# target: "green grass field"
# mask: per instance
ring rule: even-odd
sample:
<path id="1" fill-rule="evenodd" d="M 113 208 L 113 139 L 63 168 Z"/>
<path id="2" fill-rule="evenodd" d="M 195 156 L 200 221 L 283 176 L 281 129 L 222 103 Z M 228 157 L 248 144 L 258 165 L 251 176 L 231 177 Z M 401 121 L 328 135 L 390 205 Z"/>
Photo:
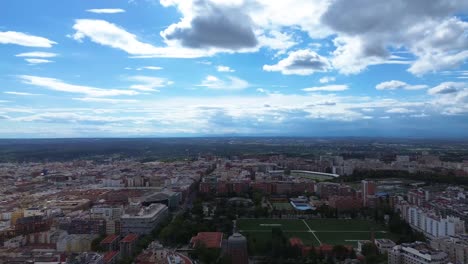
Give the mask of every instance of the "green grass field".
<path id="1" fill-rule="evenodd" d="M 351 245 L 356 247 L 358 240 L 371 240 L 371 230 L 374 231 L 375 238 L 392 238 L 392 234 L 388 233 L 386 228 L 370 221 L 362 220 L 326 219 L 303 220 L 293 219 L 241 219 L 237 221 L 237 226 L 241 233 L 252 239 L 260 245 L 271 240 L 271 230 L 275 227 L 280 227 L 287 238 L 296 237 L 301 238 L 304 244 L 308 245 L 319 246 L 323 244 L 338 245 Z"/>

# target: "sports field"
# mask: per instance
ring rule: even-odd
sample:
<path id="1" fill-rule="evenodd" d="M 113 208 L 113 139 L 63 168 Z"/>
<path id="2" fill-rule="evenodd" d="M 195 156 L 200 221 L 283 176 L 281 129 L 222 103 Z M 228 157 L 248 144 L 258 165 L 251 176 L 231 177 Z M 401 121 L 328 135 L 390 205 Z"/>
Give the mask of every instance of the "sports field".
<path id="1" fill-rule="evenodd" d="M 387 232 L 386 228 L 370 221 L 362 220 L 328 219 L 301 220 L 299 219 L 238 219 L 237 226 L 241 233 L 249 237 L 254 238 L 259 243 L 266 242 L 271 239 L 271 230 L 275 227 L 281 228 L 284 234 L 288 237 L 296 237 L 301 238 L 304 244 L 309 245 L 319 246 L 323 244 L 336 245 L 351 245 L 356 247 L 358 240 L 371 240 L 371 230 L 374 231 L 375 238 L 392 238 L 391 234 Z"/>

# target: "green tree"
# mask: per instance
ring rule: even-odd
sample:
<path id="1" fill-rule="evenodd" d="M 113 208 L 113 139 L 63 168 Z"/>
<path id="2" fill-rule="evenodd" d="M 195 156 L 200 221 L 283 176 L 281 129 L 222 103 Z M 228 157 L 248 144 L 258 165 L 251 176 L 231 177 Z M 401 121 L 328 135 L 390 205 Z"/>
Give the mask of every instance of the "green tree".
<path id="1" fill-rule="evenodd" d="M 104 248 L 102 248 L 101 244 L 100 244 L 105 237 L 106 236 L 102 235 L 92 241 L 91 244 L 91 250 L 97 252 L 103 252 L 104 250 Z"/>
<path id="2" fill-rule="evenodd" d="M 212 264 L 216 263 L 218 259 L 220 254 L 220 250 L 218 249 L 212 249 L 206 248 L 203 244 L 199 244 L 195 247 L 194 254 L 201 263 L 208 264 Z"/>
<path id="3" fill-rule="evenodd" d="M 332 250 L 332 253 L 335 258 L 339 260 L 343 260 L 347 257 L 349 253 L 347 248 L 345 246 L 341 245 L 335 245 Z"/>

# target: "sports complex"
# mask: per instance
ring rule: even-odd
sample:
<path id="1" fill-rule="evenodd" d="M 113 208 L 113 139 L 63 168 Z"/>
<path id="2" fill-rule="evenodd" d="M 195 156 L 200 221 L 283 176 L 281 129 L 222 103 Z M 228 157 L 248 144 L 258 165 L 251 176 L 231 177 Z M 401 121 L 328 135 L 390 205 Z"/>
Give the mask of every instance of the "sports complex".
<path id="1" fill-rule="evenodd" d="M 329 219 L 314 219 L 310 220 L 294 219 L 238 219 L 237 226 L 240 232 L 248 237 L 253 238 L 259 243 L 267 243 L 271 238 L 273 228 L 280 228 L 285 236 L 289 238 L 294 237 L 300 238 L 305 245 L 319 246 L 324 244 L 331 245 L 350 245 L 356 248 L 358 240 L 371 240 L 373 231 L 375 238 L 391 238 L 391 234 L 387 231 L 385 227 L 370 221 L 365 220 Z"/>

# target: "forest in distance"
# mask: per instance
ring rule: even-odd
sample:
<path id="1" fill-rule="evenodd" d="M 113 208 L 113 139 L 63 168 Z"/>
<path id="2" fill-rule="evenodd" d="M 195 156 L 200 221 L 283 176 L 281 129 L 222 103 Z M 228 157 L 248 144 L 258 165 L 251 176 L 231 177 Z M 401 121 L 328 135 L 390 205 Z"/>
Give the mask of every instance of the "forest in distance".
<path id="1" fill-rule="evenodd" d="M 112 159 L 122 159 L 131 158 L 146 162 L 160 160 L 192 159 L 205 154 L 228 157 L 237 156 L 247 157 L 251 155 L 276 155 L 299 156 L 305 158 L 312 158 L 327 155 L 339 155 L 346 159 L 355 158 L 379 158 L 385 161 L 392 161 L 396 155 L 407 155 L 424 153 L 439 155 L 442 161 L 461 161 L 468 159 L 468 140 L 442 140 L 371 138 L 299 138 L 277 137 L 270 138 L 262 137 L 202 137 L 198 138 L 88 138 L 66 139 L 0 139 L 0 162 L 38 162 L 65 161 L 79 159 L 92 159 L 97 162 Z"/>

